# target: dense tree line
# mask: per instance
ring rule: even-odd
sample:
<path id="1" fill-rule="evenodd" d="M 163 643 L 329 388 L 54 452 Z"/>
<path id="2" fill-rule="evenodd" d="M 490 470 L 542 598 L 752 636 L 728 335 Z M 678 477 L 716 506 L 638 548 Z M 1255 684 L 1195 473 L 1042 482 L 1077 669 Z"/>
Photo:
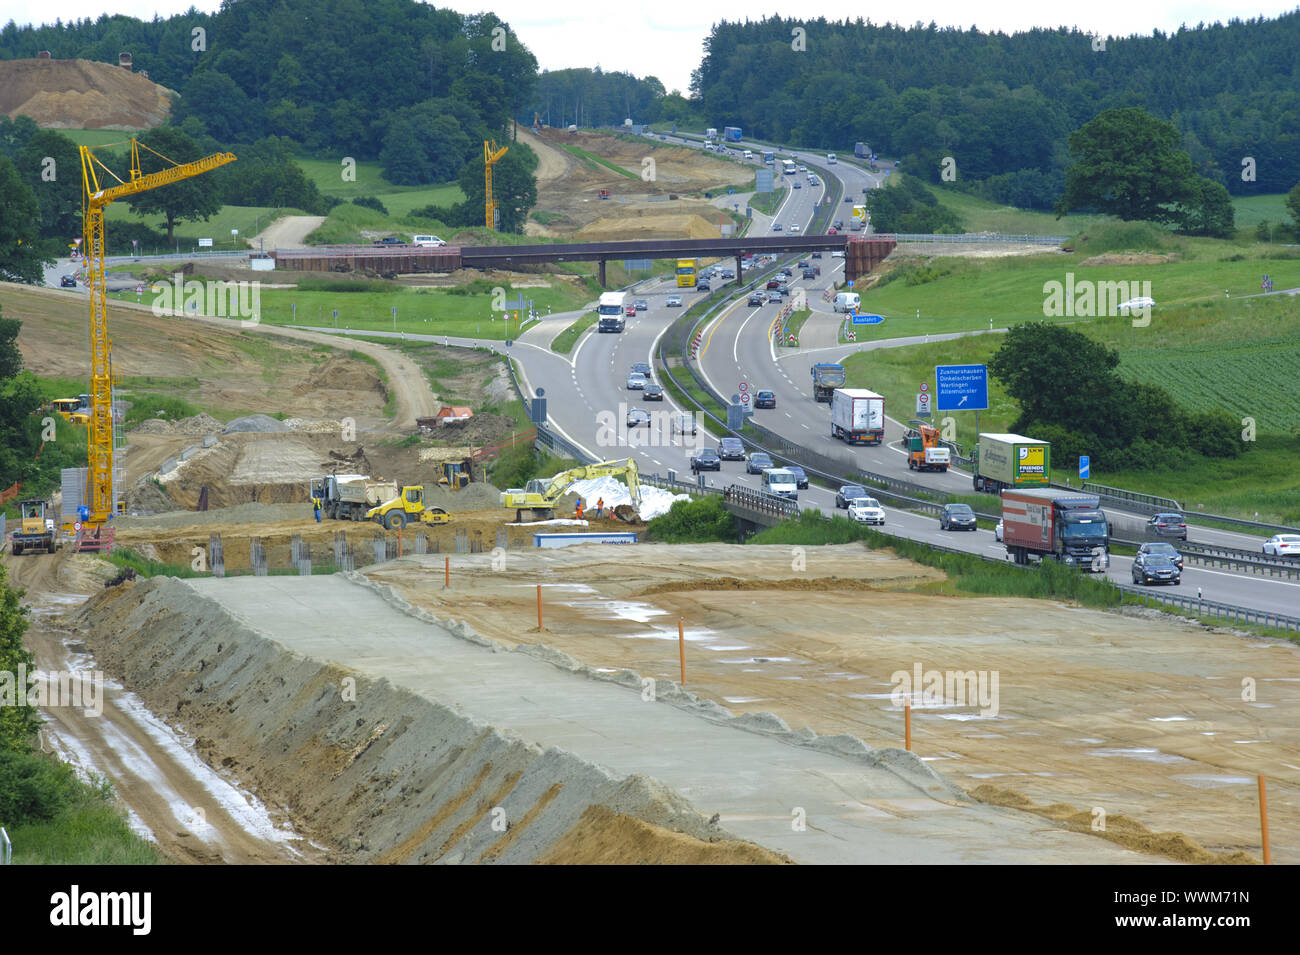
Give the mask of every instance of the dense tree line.
<path id="1" fill-rule="evenodd" d="M 491 14 L 464 15 L 408 0 L 227 0 L 216 14 L 187 13 L 148 23 L 117 15 L 34 28 L 9 25 L 0 30 L 0 58 L 34 57 L 45 49 L 55 58 L 85 58 L 115 63 L 119 51 L 132 51 L 135 68 L 148 70 L 150 79 L 181 92 L 172 121 L 224 143 L 255 143 L 270 137 L 287 137 L 308 153 L 380 160 L 397 183 L 453 180 L 490 135 L 501 139 L 508 122 L 531 98 L 537 72 L 536 59 L 503 22 Z"/>
<path id="2" fill-rule="evenodd" d="M 1157 386 L 1124 380 L 1118 373 L 1119 353 L 1070 328 L 1038 321 L 1013 327 L 987 365 L 991 374 L 1001 381 L 1008 395 L 1016 399 L 1021 410 L 1009 430 L 1051 441 L 1056 466 L 1072 466 L 1083 453 L 1108 469 L 1194 466 L 1198 457 L 1234 457 L 1243 453 L 1239 419 L 1223 409 L 1186 410 L 1179 406 L 1168 392 Z"/>
<path id="3" fill-rule="evenodd" d="M 1140 106 L 1175 125 L 1197 173 L 1222 185 L 1233 195 L 1286 192 L 1300 179 L 1300 10 L 1272 19 L 1252 19 L 1104 41 L 1104 46 L 1076 30 L 1035 29 L 1015 36 L 918 24 L 909 28 L 855 21 L 773 19 L 716 25 L 706 43 L 706 55 L 693 77 L 692 93 L 708 126 L 739 125 L 757 137 L 800 146 L 847 149 L 856 141 L 866 141 L 880 154 L 905 158 L 905 168 L 939 183 L 948 156 L 957 178 L 951 184 L 1014 205 L 1049 209 L 1063 191 L 1067 136 L 1106 109 Z"/>
<path id="4" fill-rule="evenodd" d="M 632 119 L 634 123 L 656 122 L 664 118 L 666 89 L 656 77 L 636 78 L 629 73 L 606 72 L 596 67 L 591 69 L 581 68 L 542 72 L 539 76 L 534 94 L 516 118 L 522 123 L 531 125 L 536 112 L 544 125 L 563 127 L 573 124 L 589 127 L 606 127 L 621 126 L 625 119 Z"/>

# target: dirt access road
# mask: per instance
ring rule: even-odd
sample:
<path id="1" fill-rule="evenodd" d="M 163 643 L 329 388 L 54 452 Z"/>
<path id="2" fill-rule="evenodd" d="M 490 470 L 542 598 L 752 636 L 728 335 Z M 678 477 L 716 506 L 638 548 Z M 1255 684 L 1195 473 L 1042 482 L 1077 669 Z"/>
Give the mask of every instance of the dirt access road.
<path id="1" fill-rule="evenodd" d="M 42 745 L 85 774 L 94 771 L 110 779 L 135 831 L 151 839 L 171 862 L 182 864 L 265 864 L 319 862 L 322 852 L 293 833 L 280 811 L 270 812 L 255 799 L 235 787 L 199 759 L 190 741 L 176 735 L 144 707 L 136 697 L 111 680 L 106 682 L 101 714 L 71 705 L 41 708 L 46 724 L 41 732 Z M 28 590 L 24 602 L 32 607 L 31 624 L 25 639 L 42 673 L 97 670 L 79 641 L 59 625 L 57 616 L 80 604 L 87 595 L 101 589 L 110 566 L 92 556 L 62 554 L 3 558 L 13 584 Z"/>
<path id="2" fill-rule="evenodd" d="M 256 249 L 269 251 L 307 248 L 306 237 L 325 221 L 325 216 L 285 216 L 276 220 L 260 233 L 249 240 L 250 246 Z"/>
<path id="3" fill-rule="evenodd" d="M 241 406 L 248 411 L 282 411 L 290 414 L 299 409 L 273 405 L 279 373 L 258 374 L 249 381 L 209 363 L 209 345 L 227 351 L 234 336 L 251 335 L 363 353 L 377 361 L 387 376 L 386 386 L 395 400 L 396 411 L 388 425 L 401 431 L 413 431 L 417 417 L 434 416 L 441 405 L 415 361 L 381 345 L 296 329 L 221 318 L 154 315 L 149 304 L 113 301 L 109 308 L 109 328 L 114 347 L 114 372 L 120 377 L 193 375 L 196 364 L 208 369 L 216 382 L 215 389 L 239 389 L 249 401 Z M 1 283 L 6 317 L 24 321 L 18 340 L 27 367 L 38 374 L 87 375 L 88 319 L 85 293 Z M 357 406 L 303 393 L 300 413 L 321 418 L 342 407 L 337 417 L 356 417 Z M 307 392 L 329 386 L 317 376 L 306 378 Z"/>

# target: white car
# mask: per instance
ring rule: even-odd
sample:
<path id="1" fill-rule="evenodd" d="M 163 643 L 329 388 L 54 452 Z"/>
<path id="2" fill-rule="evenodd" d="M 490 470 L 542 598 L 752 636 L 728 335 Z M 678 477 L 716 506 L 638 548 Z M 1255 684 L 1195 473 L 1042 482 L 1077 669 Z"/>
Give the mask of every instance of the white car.
<path id="1" fill-rule="evenodd" d="M 1262 554 L 1280 557 L 1300 557 L 1300 535 L 1294 534 L 1279 534 L 1270 538 L 1262 545 Z"/>
<path id="2" fill-rule="evenodd" d="M 788 228 L 788 232 L 796 232 L 800 231 L 800 226 L 796 223 L 792 223 Z"/>
<path id="3" fill-rule="evenodd" d="M 445 241 L 434 235 L 415 235 L 412 239 L 412 244 L 421 247 L 443 247 L 447 245 Z"/>
<path id="4" fill-rule="evenodd" d="M 1118 311 L 1126 313 L 1131 310 L 1147 309 L 1156 305 L 1154 299 L 1144 296 L 1131 299 L 1116 306 Z"/>
<path id="5" fill-rule="evenodd" d="M 1003 542 L 1003 533 L 1004 529 L 1003 520 L 999 519 L 994 531 L 995 533 L 995 539 L 999 542 Z"/>
<path id="6" fill-rule="evenodd" d="M 834 250 L 830 253 L 832 258 L 844 258 L 845 254 L 843 250 Z"/>
<path id="7" fill-rule="evenodd" d="M 853 499 L 848 506 L 848 515 L 850 519 L 862 523 L 885 525 L 885 512 L 876 499 L 867 497 Z"/>
<path id="8" fill-rule="evenodd" d="M 637 372 L 631 372 L 627 379 L 627 390 L 644 390 L 646 384 L 648 380 L 644 374 Z"/>

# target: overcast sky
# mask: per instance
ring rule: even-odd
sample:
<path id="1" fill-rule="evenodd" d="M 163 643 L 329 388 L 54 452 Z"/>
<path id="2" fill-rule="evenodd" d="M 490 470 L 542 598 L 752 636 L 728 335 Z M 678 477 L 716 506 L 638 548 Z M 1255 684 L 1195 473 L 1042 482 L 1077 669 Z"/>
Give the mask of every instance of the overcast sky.
<path id="1" fill-rule="evenodd" d="M 1076 26 L 1084 32 L 1123 36 L 1239 18 L 1272 17 L 1296 8 L 1297 0 L 1113 0 L 1054 5 L 1028 0 L 1008 0 L 983 7 L 965 0 L 915 0 L 871 7 L 870 14 L 860 0 L 787 0 L 781 4 L 735 0 L 657 0 L 654 4 L 611 0 L 441 0 L 433 5 L 470 13 L 490 10 L 507 21 L 538 59 L 541 69 L 600 66 L 604 70 L 656 76 L 670 89 L 688 90 L 690 73 L 700 62 L 703 41 L 715 21 L 757 19 L 779 12 L 784 16 L 836 19 L 866 17 L 876 22 L 927 23 L 1010 33 L 1035 27 Z M 97 17 L 107 10 L 146 19 L 180 13 L 192 6 L 211 12 L 219 8 L 220 0 L 62 0 L 53 5 L 46 0 L 0 0 L 0 24 L 12 19 L 21 24 Z"/>

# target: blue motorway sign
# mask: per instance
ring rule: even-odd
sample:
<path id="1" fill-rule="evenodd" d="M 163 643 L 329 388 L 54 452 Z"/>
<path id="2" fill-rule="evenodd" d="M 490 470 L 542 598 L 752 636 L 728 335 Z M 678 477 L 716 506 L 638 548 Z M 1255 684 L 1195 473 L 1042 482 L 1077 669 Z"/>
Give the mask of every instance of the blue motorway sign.
<path id="1" fill-rule="evenodd" d="M 883 323 L 884 319 L 882 316 L 875 314 L 870 314 L 854 312 L 852 315 L 852 325 L 871 325 Z"/>
<path id="2" fill-rule="evenodd" d="M 988 410 L 988 386 L 987 365 L 952 365 L 948 366 L 936 366 L 936 411 L 968 410 Z"/>
<path id="3" fill-rule="evenodd" d="M 1079 477 L 1084 480 L 1090 479 L 1090 456 L 1080 456 L 1079 461 Z"/>

